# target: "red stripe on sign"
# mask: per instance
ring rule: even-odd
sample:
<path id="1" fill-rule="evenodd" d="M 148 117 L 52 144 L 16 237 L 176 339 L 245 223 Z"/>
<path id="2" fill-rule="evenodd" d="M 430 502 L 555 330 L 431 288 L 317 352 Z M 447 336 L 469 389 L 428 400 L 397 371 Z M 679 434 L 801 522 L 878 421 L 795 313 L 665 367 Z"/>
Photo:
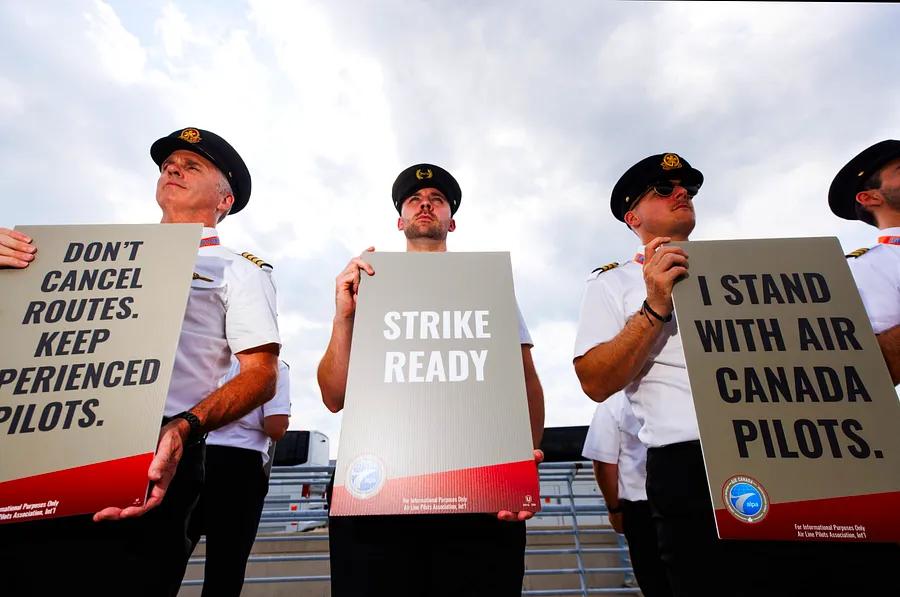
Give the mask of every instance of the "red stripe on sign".
<path id="1" fill-rule="evenodd" d="M 153 452 L 9 481 L 0 483 L 0 524 L 91 513 L 110 506 L 123 507 L 143 504 L 148 486 L 147 472 L 153 457 Z"/>
<path id="2" fill-rule="evenodd" d="M 805 541 L 894 542 L 900 541 L 900 491 L 874 494 L 772 504 L 767 515 L 760 522 L 746 523 L 739 520 L 726 509 L 717 509 L 715 514 L 720 536 L 724 539 L 785 540 Z"/>
<path id="3" fill-rule="evenodd" d="M 336 516 L 355 515 L 406 514 L 444 514 L 510 511 L 540 511 L 540 506 L 537 467 L 533 460 L 449 471 L 387 480 L 375 494 L 365 498 L 356 497 L 343 485 L 335 485 L 330 514 Z"/>

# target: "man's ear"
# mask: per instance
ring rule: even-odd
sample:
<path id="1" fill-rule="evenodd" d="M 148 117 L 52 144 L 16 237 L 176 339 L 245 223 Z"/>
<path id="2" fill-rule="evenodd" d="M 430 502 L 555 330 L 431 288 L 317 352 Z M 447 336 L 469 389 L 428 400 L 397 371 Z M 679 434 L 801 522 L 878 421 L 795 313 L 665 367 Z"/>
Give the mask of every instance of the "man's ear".
<path id="1" fill-rule="evenodd" d="M 633 211 L 628 211 L 624 216 L 625 223 L 631 228 L 633 229 L 640 225 L 641 222 L 639 216 Z"/>
<path id="2" fill-rule="evenodd" d="M 217 210 L 226 213 L 230 212 L 234 202 L 234 195 L 229 193 L 221 199 L 217 207 Z"/>
<path id="3" fill-rule="evenodd" d="M 453 232 L 454 231 L 456 227 L 455 221 L 452 217 L 449 223 L 448 230 L 449 232 Z"/>
<path id="4" fill-rule="evenodd" d="M 216 211 L 217 214 L 222 214 L 217 217 L 217 222 L 220 222 L 229 214 L 234 202 L 234 198 L 232 194 L 229 194 L 222 198 L 217 206 Z"/>
<path id="5" fill-rule="evenodd" d="M 874 207 L 882 205 L 884 201 L 883 197 L 875 190 L 867 190 L 861 191 L 856 195 L 856 202 L 866 208 Z"/>
<path id="6" fill-rule="evenodd" d="M 402 232 L 405 228 L 404 222 L 402 217 L 398 217 L 397 224 L 397 229 Z"/>

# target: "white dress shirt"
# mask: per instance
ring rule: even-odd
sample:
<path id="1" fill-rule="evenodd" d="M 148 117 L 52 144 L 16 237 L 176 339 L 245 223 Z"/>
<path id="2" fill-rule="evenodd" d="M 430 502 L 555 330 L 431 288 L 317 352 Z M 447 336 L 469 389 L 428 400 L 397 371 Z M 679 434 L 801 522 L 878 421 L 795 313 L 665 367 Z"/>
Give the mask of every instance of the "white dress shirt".
<path id="1" fill-rule="evenodd" d="M 630 501 L 640 501 L 647 500 L 646 487 L 646 462 L 647 448 L 640 441 L 637 435 L 641 426 L 631 409 L 630 403 L 621 391 L 598 405 L 586 437 L 582 454 L 587 459 L 618 465 L 618 498 Z"/>
<path id="2" fill-rule="evenodd" d="M 194 275 L 182 326 L 165 407 L 165 416 L 172 416 L 193 407 L 219 387 L 219 381 L 228 371 L 232 354 L 270 343 L 280 344 L 277 322 L 275 289 L 271 277 L 271 268 L 259 266 L 231 250 L 216 244 L 205 246 L 201 244 L 195 264 Z M 204 227 L 202 239 L 217 238 L 215 228 Z"/>
<path id="3" fill-rule="evenodd" d="M 623 390 L 631 404 L 635 415 L 641 424 L 639 439 L 650 448 L 699 439 L 699 431 L 677 322 L 674 318 L 664 325 L 664 329 L 651 350 L 645 366 Z M 604 272 L 595 272 L 589 276 L 582 301 L 574 351 L 574 358 L 582 356 L 597 345 L 613 339 L 624 327 L 627 320 L 640 309 L 646 297 L 646 290 L 641 265 L 632 260 L 622 265 Z"/>

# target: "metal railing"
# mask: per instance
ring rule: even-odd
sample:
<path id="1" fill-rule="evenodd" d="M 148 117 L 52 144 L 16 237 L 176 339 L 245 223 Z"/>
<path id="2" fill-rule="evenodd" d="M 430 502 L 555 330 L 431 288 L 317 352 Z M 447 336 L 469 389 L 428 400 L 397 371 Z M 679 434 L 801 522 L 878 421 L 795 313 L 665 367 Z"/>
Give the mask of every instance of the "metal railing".
<path id="1" fill-rule="evenodd" d="M 542 510 L 528 523 L 524 596 L 545 596 L 613 594 L 618 595 L 641 594 L 636 585 L 624 538 L 608 526 L 606 506 L 596 487 L 589 461 L 588 462 L 544 463 L 539 466 L 542 496 Z M 329 560 L 327 534 L 302 532 L 327 526 L 324 489 L 333 473 L 333 466 L 300 466 L 296 467 L 274 467 L 256 541 L 256 551 L 262 545 L 282 542 L 309 543 L 310 549 L 299 553 L 274 554 L 252 553 L 248 563 L 286 563 L 323 562 Z M 330 582 L 329 575 L 247 576 L 245 584 Z M 549 577 L 560 577 L 560 587 L 529 588 L 529 577 Z M 190 558 L 189 566 L 202 566 L 206 559 L 200 555 Z M 591 565 L 590 560 L 602 558 L 613 561 L 614 565 Z M 182 584 L 187 587 L 203 585 L 202 579 L 187 579 Z M 558 566 L 560 557 L 571 558 L 575 566 Z M 554 561 L 558 564 L 541 565 L 542 561 Z"/>

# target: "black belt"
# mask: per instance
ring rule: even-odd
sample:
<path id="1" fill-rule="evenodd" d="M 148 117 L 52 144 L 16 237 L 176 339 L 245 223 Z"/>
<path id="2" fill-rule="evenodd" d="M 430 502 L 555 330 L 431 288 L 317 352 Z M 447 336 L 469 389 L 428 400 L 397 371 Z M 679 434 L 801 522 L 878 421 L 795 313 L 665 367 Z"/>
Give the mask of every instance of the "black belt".
<path id="1" fill-rule="evenodd" d="M 681 442 L 655 447 L 649 447 L 647 452 L 670 453 L 700 450 L 701 447 L 700 440 L 691 440 L 689 441 Z"/>

